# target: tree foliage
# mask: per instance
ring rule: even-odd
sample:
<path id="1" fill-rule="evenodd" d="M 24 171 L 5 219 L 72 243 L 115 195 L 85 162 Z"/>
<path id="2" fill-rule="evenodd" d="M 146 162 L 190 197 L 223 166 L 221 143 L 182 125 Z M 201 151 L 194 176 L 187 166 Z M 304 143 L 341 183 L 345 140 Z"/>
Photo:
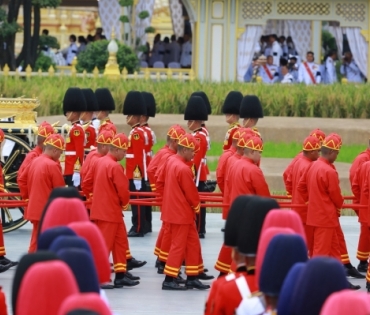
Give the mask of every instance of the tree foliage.
<path id="1" fill-rule="evenodd" d="M 32 70 L 37 71 L 38 71 L 40 68 L 42 72 L 47 72 L 51 66 L 55 67 L 55 64 L 50 57 L 46 56 L 41 53 L 40 53 L 35 63 L 35 68 Z"/>

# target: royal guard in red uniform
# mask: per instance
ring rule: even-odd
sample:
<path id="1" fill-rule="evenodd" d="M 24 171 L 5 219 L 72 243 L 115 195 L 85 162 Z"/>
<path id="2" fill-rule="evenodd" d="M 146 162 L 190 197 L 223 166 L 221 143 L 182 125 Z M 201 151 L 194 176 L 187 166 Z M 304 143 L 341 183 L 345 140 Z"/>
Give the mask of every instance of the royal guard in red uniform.
<path id="1" fill-rule="evenodd" d="M 306 169 L 310 166 L 312 162 L 317 160 L 320 155 L 321 145 L 321 141 L 317 138 L 313 136 L 309 136 L 304 140 L 303 144 L 302 157 L 296 160 L 291 171 L 289 173 L 285 183 L 286 189 L 288 195 L 292 196 L 292 203 L 294 204 L 305 205 L 305 201 L 303 197 L 298 190 L 298 185 L 300 180 Z M 299 214 L 305 229 L 308 249 L 311 254 L 312 248 L 312 237 L 311 228 L 306 225 L 307 215 L 307 207 L 299 207 L 291 209 Z"/>
<path id="2" fill-rule="evenodd" d="M 216 281 L 221 283 L 214 294 L 213 301 L 208 299 L 206 309 L 214 309 L 207 314 L 233 314 L 244 298 L 249 298 L 258 292 L 258 288 L 255 277 L 255 273 L 257 252 L 261 231 L 264 219 L 270 210 L 278 207 L 277 202 L 273 199 L 250 197 L 250 201 L 238 209 L 233 206 L 233 212 L 227 225 L 228 232 L 225 231 L 225 244 L 235 244 L 232 248 L 234 262 L 237 262 L 237 268 L 236 272 L 220 278 Z M 236 241 L 235 243 L 230 239 L 230 234 Z"/>
<path id="3" fill-rule="evenodd" d="M 258 131 L 256 127 L 255 127 L 257 124 L 259 119 L 264 117 L 263 114 L 263 110 L 260 101 L 258 97 L 254 95 L 247 95 L 243 97 L 240 108 L 240 116 L 243 120 L 242 126 L 246 128 L 251 128 L 256 131 Z"/>
<path id="4" fill-rule="evenodd" d="M 17 176 L 21 176 L 22 172 L 29 167 L 33 159 L 41 155 L 43 151 L 44 143 L 45 140 L 49 135 L 54 134 L 54 129 L 50 124 L 45 121 L 41 123 L 37 131 L 37 144 L 35 148 L 26 155 L 26 157 L 22 163 L 20 168 L 19 168 Z"/>
<path id="5" fill-rule="evenodd" d="M 86 101 L 82 91 L 78 88 L 69 88 L 64 96 L 63 105 L 63 110 L 68 122 L 71 122 L 71 127 L 66 138 L 65 153 L 65 159 L 64 176 L 66 185 L 78 187 L 80 184 L 80 176 L 79 172 L 84 160 L 85 151 L 85 133 L 83 128 L 80 123 L 80 116 L 82 112 L 86 112 Z"/>
<path id="6" fill-rule="evenodd" d="M 94 171 L 94 177 L 93 198 L 90 219 L 97 225 L 103 236 L 106 242 L 109 252 L 112 252 L 113 257 L 115 274 L 114 287 L 119 288 L 126 286 L 134 286 L 140 283 L 126 276 L 126 252 L 128 249 L 126 245 L 127 234 L 125 224 L 122 217 L 122 211 L 127 210 L 130 197 L 129 194 L 129 184 L 123 168 L 118 162 L 125 157 L 128 147 L 129 140 L 123 133 L 115 135 L 111 143 L 109 153 L 103 157 L 95 164 Z"/>
<path id="7" fill-rule="evenodd" d="M 85 132 L 86 139 L 85 148 L 85 154 L 87 155 L 93 147 L 96 147 L 96 143 L 97 135 L 96 130 L 92 122 L 94 115 L 99 109 L 97 100 L 95 95 L 91 88 L 86 89 L 81 89 L 84 95 L 86 101 L 86 105 L 87 109 L 86 112 L 81 113 L 80 119 L 82 122 L 83 128 Z"/>
<path id="8" fill-rule="evenodd" d="M 128 125 L 132 128 L 128 136 L 129 144 L 126 159 L 126 174 L 130 184 L 130 192 L 145 192 L 145 181 L 147 178 L 147 174 L 145 160 L 145 132 L 140 126 L 141 115 L 147 115 L 147 108 L 142 93 L 135 91 L 129 91 L 123 105 L 123 114 L 127 116 L 126 121 Z M 148 230 L 148 225 L 146 221 L 146 217 L 145 206 L 131 205 L 132 215 L 132 226 L 128 234 L 129 237 L 143 237 Z M 132 195 L 131 198 L 139 198 L 136 196 Z"/>
<path id="9" fill-rule="evenodd" d="M 303 151 L 299 152 L 289 164 L 285 170 L 283 174 L 283 178 L 287 191 L 287 195 L 290 196 L 288 190 L 287 186 L 289 183 L 287 185 L 287 179 L 289 178 L 287 177 L 292 178 L 292 172 L 294 165 L 298 159 L 299 160 L 303 155 Z M 325 138 L 325 134 L 322 130 L 318 129 L 314 129 L 309 135 L 310 136 L 312 136 L 318 139 L 321 145 Z"/>
<path id="10" fill-rule="evenodd" d="M 4 240 L 3 233 L 3 228 L 2 223 L 0 217 L 0 273 L 5 271 L 9 269 L 11 267 L 18 265 L 18 262 L 12 261 L 5 257 L 6 253 Z M 3 171 L 1 165 L 0 166 L 0 175 L 1 173 L 0 182 L 0 193 L 4 193 L 5 192 L 4 181 Z M 2 129 L 0 129 L 0 145 L 5 139 L 5 135 Z"/>
<path id="11" fill-rule="evenodd" d="M 147 170 L 152 159 L 153 154 L 152 149 L 153 145 L 156 143 L 156 137 L 154 132 L 149 126 L 148 121 L 150 117 L 155 117 L 156 111 L 156 105 L 154 97 L 152 93 L 146 92 L 142 92 L 143 97 L 147 108 L 147 115 L 142 115 L 140 123 L 141 127 L 144 131 L 145 141 L 145 157 L 144 155 L 145 160 L 146 170 Z M 148 227 L 146 232 L 152 232 L 152 206 L 145 206 L 146 219 Z M 144 187 L 146 192 L 151 192 L 148 174 L 145 180 L 145 185 Z"/>
<path id="12" fill-rule="evenodd" d="M 243 96 L 239 91 L 231 91 L 227 95 L 222 108 L 222 112 L 225 116 L 226 121 L 229 125 L 228 131 L 227 131 L 224 142 L 223 149 L 225 151 L 230 149 L 232 145 L 232 137 L 235 132 L 240 126 L 239 122 L 240 116 L 240 107 Z"/>
<path id="13" fill-rule="evenodd" d="M 354 203 L 356 203 L 367 204 L 365 200 L 363 200 L 363 203 L 360 201 L 361 197 L 360 194 L 362 187 L 359 185 L 363 183 L 361 179 L 364 179 L 363 174 L 361 168 L 364 163 L 370 161 L 370 140 L 369 145 L 367 149 L 359 154 L 355 159 L 352 164 L 350 170 L 349 177 L 352 191 L 355 197 Z M 357 254 L 357 258 L 360 262 L 357 268 L 359 272 L 366 272 L 368 268 L 368 258 L 370 254 L 370 239 L 369 230 L 367 226 L 367 218 L 366 221 L 362 219 L 360 222 L 361 228 L 359 239 Z M 359 216 L 359 221 L 361 214 L 361 209 L 354 209 Z M 358 178 L 355 180 L 356 176 Z M 365 208 L 365 213 L 367 212 Z"/>
<path id="14" fill-rule="evenodd" d="M 201 283 L 197 277 L 199 273 L 199 256 L 200 252 L 198 235 L 194 221 L 196 212 L 199 212 L 200 208 L 199 196 L 194 181 L 193 174 L 187 163 L 193 158 L 196 139 L 191 134 L 186 134 L 180 138 L 178 145 L 178 152 L 170 161 L 166 167 L 166 171 L 165 182 L 163 192 L 163 201 L 161 211 L 161 220 L 167 224 L 171 237 L 171 245 L 168 257 L 164 271 L 166 277 L 162 285 L 162 290 L 183 290 L 195 288 L 200 289 L 207 289 L 210 287 Z M 185 286 L 180 286 L 175 280 L 179 273 L 184 257 L 185 259 L 185 271 L 187 275 Z"/>
<path id="15" fill-rule="evenodd" d="M 189 130 L 193 131 L 193 135 L 200 145 L 200 149 L 194 157 L 194 162 L 196 170 L 197 177 L 196 178 L 196 186 L 199 192 L 203 192 L 207 191 L 206 182 L 207 178 L 206 159 L 206 154 L 208 147 L 207 133 L 205 133 L 202 127 L 202 123 L 208 119 L 207 108 L 203 99 L 199 96 L 192 96 L 189 100 L 187 106 L 185 110 L 184 119 L 188 121 L 187 125 L 188 125 Z M 206 219 L 206 209 L 202 207 L 200 211 L 197 215 L 197 227 L 200 238 L 204 238 L 206 230 L 205 231 Z"/>
<path id="16" fill-rule="evenodd" d="M 61 187 L 65 186 L 60 164 L 59 159 L 64 149 L 64 141 L 61 135 L 57 134 L 52 134 L 44 141 L 44 153 L 33 160 L 27 169 L 18 180 L 21 195 L 23 199 L 28 201 L 27 209 L 24 217 L 31 222 L 33 226 L 30 243 L 29 252 L 36 252 L 37 240 L 38 227 L 44 207 L 48 200 L 50 194 L 53 189 L 57 187 Z"/>
<path id="17" fill-rule="evenodd" d="M 99 88 L 95 91 L 95 95 L 97 99 L 98 103 L 98 107 L 99 109 L 97 113 L 96 117 L 100 122 L 98 130 L 98 134 L 99 133 L 103 130 L 109 125 L 113 130 L 117 133 L 117 131 L 116 127 L 110 119 L 109 116 L 110 113 L 115 110 L 115 103 L 113 98 L 110 92 L 107 88 Z"/>

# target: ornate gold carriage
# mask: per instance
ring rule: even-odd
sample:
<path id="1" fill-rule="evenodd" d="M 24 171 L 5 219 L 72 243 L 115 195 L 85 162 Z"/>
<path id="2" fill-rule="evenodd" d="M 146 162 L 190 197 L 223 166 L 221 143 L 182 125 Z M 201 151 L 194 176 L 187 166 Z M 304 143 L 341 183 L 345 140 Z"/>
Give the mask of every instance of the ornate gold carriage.
<path id="1" fill-rule="evenodd" d="M 38 128 L 37 121 L 37 112 L 34 110 L 41 104 L 37 98 L 27 98 L 21 97 L 19 98 L 0 98 L 0 128 L 5 132 L 5 138 L 1 148 L 1 163 L 3 170 L 3 174 L 5 191 L 11 193 L 19 193 L 19 188 L 17 182 L 17 177 L 18 171 L 27 153 L 32 150 L 36 144 L 37 132 Z M 23 217 L 24 210 L 23 207 L 1 207 L 1 216 L 4 233 L 9 232 L 19 228 L 28 222 Z M 58 123 L 52 124 L 58 133 L 64 134 L 64 128 L 56 126 Z M 21 198 L 16 196 L 7 197 L 5 198 L 16 200 Z"/>

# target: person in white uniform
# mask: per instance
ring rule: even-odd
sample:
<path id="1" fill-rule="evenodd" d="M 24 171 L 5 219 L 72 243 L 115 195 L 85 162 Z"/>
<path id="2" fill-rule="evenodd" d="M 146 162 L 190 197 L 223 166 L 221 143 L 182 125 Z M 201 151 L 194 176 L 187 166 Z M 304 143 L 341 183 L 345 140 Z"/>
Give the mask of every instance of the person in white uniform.
<path id="1" fill-rule="evenodd" d="M 154 38 L 152 50 L 151 54 L 150 61 L 149 65 L 152 67 L 156 61 L 164 61 L 165 49 L 164 43 L 161 40 L 161 34 L 156 34 L 155 38 Z"/>
<path id="2" fill-rule="evenodd" d="M 330 51 L 327 58 L 325 63 L 326 73 L 326 78 L 325 83 L 330 84 L 338 83 L 337 82 L 337 74 L 336 69 L 335 62 L 337 58 L 337 53 L 333 50 L 334 51 Z"/>
<path id="3" fill-rule="evenodd" d="M 353 59 L 352 53 L 348 52 L 347 51 L 344 55 L 344 56 L 340 70 L 340 73 L 347 78 L 348 82 L 357 83 L 364 83 L 364 77 L 361 72 L 359 68 Z"/>
<path id="4" fill-rule="evenodd" d="M 190 36 L 187 34 L 185 34 L 184 37 L 184 42 L 182 46 L 181 56 L 180 59 L 180 63 L 182 68 L 191 68 L 192 56 L 192 45 Z"/>
<path id="5" fill-rule="evenodd" d="M 282 73 L 282 78 L 281 83 L 284 84 L 291 84 L 295 82 L 294 78 L 291 73 L 290 73 L 287 65 L 283 65 L 280 67 L 281 75 Z"/>
<path id="6" fill-rule="evenodd" d="M 282 49 L 283 55 L 282 53 L 282 57 L 285 59 L 288 59 L 288 55 L 289 55 L 288 51 L 288 47 L 286 43 L 286 39 L 285 36 L 280 36 L 279 39 L 279 43 Z"/>
<path id="7" fill-rule="evenodd" d="M 180 60 L 181 47 L 180 46 L 176 39 L 176 35 L 172 35 L 171 38 L 171 42 L 168 47 L 169 53 L 169 62 L 179 62 Z"/>
<path id="8" fill-rule="evenodd" d="M 259 75 L 262 79 L 262 83 L 272 84 L 278 81 L 279 79 L 279 74 L 278 67 L 273 64 L 273 55 L 272 57 L 271 55 L 267 57 L 267 63 L 265 64 L 261 64 L 259 70 Z"/>
<path id="9" fill-rule="evenodd" d="M 298 70 L 298 82 L 301 83 L 305 83 L 306 85 L 319 84 L 321 83 L 321 76 L 320 67 L 318 64 L 314 63 L 314 54 L 312 51 L 308 51 L 306 57 L 306 61 L 301 63 Z"/>
<path id="10" fill-rule="evenodd" d="M 77 54 L 78 50 L 78 48 L 76 44 L 76 36 L 72 34 L 69 38 L 70 44 L 67 50 L 67 54 L 66 59 L 67 65 L 71 65 L 74 58 Z"/>
<path id="11" fill-rule="evenodd" d="M 271 48 L 271 54 L 273 57 L 273 64 L 278 67 L 280 66 L 280 58 L 282 57 L 283 53 L 282 47 L 281 46 L 278 41 L 278 38 L 276 34 L 272 34 L 274 35 L 270 35 L 269 40 L 270 40 Z"/>

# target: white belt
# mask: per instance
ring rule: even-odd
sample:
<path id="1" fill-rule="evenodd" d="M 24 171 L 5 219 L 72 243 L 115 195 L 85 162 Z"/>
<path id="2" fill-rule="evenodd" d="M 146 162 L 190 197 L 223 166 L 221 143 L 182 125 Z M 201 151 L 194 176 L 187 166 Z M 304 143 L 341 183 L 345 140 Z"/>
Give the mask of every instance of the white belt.
<path id="1" fill-rule="evenodd" d="M 205 158 L 200 161 L 204 164 L 206 164 L 207 159 Z"/>
<path id="2" fill-rule="evenodd" d="M 126 154 L 126 158 L 134 158 L 134 154 Z"/>
<path id="3" fill-rule="evenodd" d="M 66 151 L 65 154 L 66 156 L 71 155 L 76 155 L 76 151 Z"/>
<path id="4" fill-rule="evenodd" d="M 146 155 L 150 157 L 152 156 L 152 152 L 147 152 Z"/>

